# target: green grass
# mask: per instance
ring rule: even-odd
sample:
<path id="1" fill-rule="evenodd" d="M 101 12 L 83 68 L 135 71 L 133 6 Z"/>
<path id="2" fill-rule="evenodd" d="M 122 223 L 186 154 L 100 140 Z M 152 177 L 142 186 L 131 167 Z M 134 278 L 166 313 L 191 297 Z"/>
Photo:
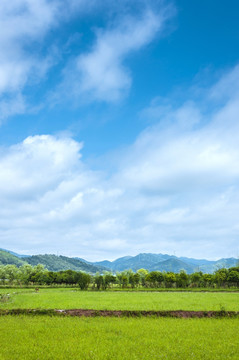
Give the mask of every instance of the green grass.
<path id="1" fill-rule="evenodd" d="M 0 316 L 0 360 L 43 360 L 71 360 L 90 360 L 137 359 L 141 360 L 162 359 L 214 359 L 238 359 L 239 347 L 239 339 L 238 330 L 239 318 L 207 319 L 136 318 L 80 318 L 40 316 L 9 316 Z M 93 309 L 126 310 L 229 310 L 239 311 L 239 293 L 198 293 L 182 292 L 178 293 L 162 292 L 85 292 L 70 288 L 40 289 L 38 293 L 32 289 L 17 288 L 19 289 L 1 289 L 0 293 L 10 294 L 10 301 L 0 302 L 0 309 L 32 308 L 49 309 L 89 308 Z"/>
<path id="2" fill-rule="evenodd" d="M 0 318 L 0 360 L 43 360 L 66 360 L 98 360 L 137 359 L 141 360 L 164 359 L 208 359 L 212 360 L 238 359 L 239 345 L 238 327 L 239 319 L 166 319 L 146 318 L 142 319 L 94 318 L 74 318 L 26 317 L 22 316 L 16 317 L 9 316 Z"/>
<path id="3" fill-rule="evenodd" d="M 9 302 L 0 302 L 0 309 L 27 308 L 56 309 L 84 308 L 87 309 L 131 310 L 219 310 L 224 309 L 228 311 L 239 311 L 239 293 L 190 293 L 186 292 L 174 293 L 162 292 L 142 293 L 120 292 L 85 292 L 69 288 L 65 289 L 40 289 L 38 293 L 31 289 L 11 289 L 0 291 L 0 293 L 11 293 Z"/>

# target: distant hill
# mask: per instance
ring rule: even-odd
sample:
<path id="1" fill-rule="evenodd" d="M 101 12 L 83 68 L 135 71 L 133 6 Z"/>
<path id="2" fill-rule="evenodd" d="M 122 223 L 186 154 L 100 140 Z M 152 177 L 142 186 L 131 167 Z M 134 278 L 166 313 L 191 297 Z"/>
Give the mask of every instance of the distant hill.
<path id="1" fill-rule="evenodd" d="M 179 260 L 174 256 L 172 256 L 165 254 L 142 253 L 135 256 L 128 256 L 117 259 L 111 262 L 108 261 L 96 262 L 93 264 L 101 265 L 105 264 L 106 266 L 114 271 L 122 271 L 127 269 L 131 269 L 134 271 L 144 268 L 150 271 L 156 270 L 163 271 L 174 271 L 176 272 L 179 267 L 179 271 L 182 269 L 193 272 L 193 266 L 189 266 L 189 265 Z"/>
<path id="2" fill-rule="evenodd" d="M 127 256 L 119 258 L 111 262 L 109 261 L 94 262 L 95 265 L 102 265 L 106 266 L 112 270 L 115 271 L 122 271 L 126 269 L 132 269 L 133 271 L 137 271 L 138 269 L 143 268 L 150 270 L 158 263 L 165 260 L 169 258 L 169 255 L 155 254 L 147 253 L 144 253 L 134 256 Z"/>
<path id="3" fill-rule="evenodd" d="M 99 271 L 101 272 L 106 269 L 100 266 L 96 266 L 92 264 L 84 262 L 80 260 L 63 256 L 59 256 L 46 254 L 47 255 L 35 255 L 28 257 L 23 260 L 27 261 L 30 265 L 34 266 L 38 264 L 42 264 L 50 271 L 58 271 L 71 269 L 71 270 L 88 272 L 89 273 L 95 273 Z"/>
<path id="4" fill-rule="evenodd" d="M 2 250 L 0 250 L 0 265 L 15 265 L 19 267 L 25 263 L 24 261 L 20 259 L 16 256 L 6 251 Z"/>
<path id="5" fill-rule="evenodd" d="M 211 261 L 203 259 L 181 258 L 178 258 L 187 264 L 194 265 L 194 271 L 201 271 L 205 273 L 212 273 L 216 270 L 220 268 L 229 268 L 231 267 L 238 266 L 238 259 L 234 258 L 220 259 L 215 261 Z"/>
<path id="6" fill-rule="evenodd" d="M 19 258 L 22 258 L 27 257 L 30 255 L 25 255 L 16 253 L 12 251 L 0 248 L 0 251 L 4 251 L 9 253 Z"/>
<path id="7" fill-rule="evenodd" d="M 169 259 L 156 264 L 154 266 L 151 271 L 154 270 L 170 272 L 175 272 L 177 273 L 181 271 L 181 270 L 185 270 L 189 274 L 194 272 L 195 271 L 195 267 L 192 265 L 186 263 L 176 258 L 171 258 Z"/>
<path id="8" fill-rule="evenodd" d="M 184 262 L 189 263 L 196 266 L 211 265 L 212 265 L 216 262 L 214 261 L 212 261 L 204 259 L 198 259 L 183 257 L 179 257 L 179 261 L 180 260 Z"/>
<path id="9" fill-rule="evenodd" d="M 24 257 L 23 259 L 19 259 L 19 258 L 8 251 L 0 250 L 0 265 L 5 265 L 12 264 L 18 266 L 18 267 L 22 265 L 27 263 L 33 266 L 40 264 L 44 265 L 49 271 L 58 271 L 72 269 L 70 270 L 81 271 L 92 273 L 101 272 L 108 269 L 88 263 L 76 259 L 63 256 L 49 255 L 37 255 Z"/>
<path id="10" fill-rule="evenodd" d="M 141 268 L 145 268 L 149 271 L 166 271 L 179 272 L 180 270 L 184 270 L 189 273 L 200 271 L 207 273 L 212 273 L 219 268 L 223 267 L 227 268 L 235 266 L 238 264 L 238 260 L 234 258 L 225 259 L 221 259 L 216 261 L 212 261 L 204 259 L 198 259 L 183 257 L 178 258 L 178 257 L 172 255 L 164 254 L 141 253 L 135 256 L 128 256 L 117 259 L 111 262 L 107 260 L 98 262 L 94 262 L 93 264 L 98 265 L 105 266 L 113 271 L 122 271 L 128 269 L 132 269 L 134 272 Z"/>
<path id="11" fill-rule="evenodd" d="M 136 271 L 142 268 L 146 269 L 149 271 L 166 271 L 179 272 L 180 270 L 184 270 L 189 274 L 193 272 L 200 271 L 207 273 L 212 273 L 216 270 L 223 267 L 227 268 L 231 267 L 238 266 L 238 259 L 232 258 L 224 258 L 214 261 L 203 259 L 198 259 L 183 257 L 177 257 L 172 255 L 164 254 L 142 253 L 135 256 L 125 256 L 112 261 L 107 260 L 96 262 L 90 262 L 80 258 L 71 258 L 64 256 L 48 255 L 40 255 L 26 256 L 19 258 L 16 253 L 6 250 L 0 250 L 0 265 L 13 264 L 19 266 L 25 263 L 28 263 L 34 266 L 38 264 L 42 264 L 50 271 L 68 270 L 83 271 L 91 273 L 102 272 L 106 270 L 110 270 L 114 272 L 130 269 Z"/>

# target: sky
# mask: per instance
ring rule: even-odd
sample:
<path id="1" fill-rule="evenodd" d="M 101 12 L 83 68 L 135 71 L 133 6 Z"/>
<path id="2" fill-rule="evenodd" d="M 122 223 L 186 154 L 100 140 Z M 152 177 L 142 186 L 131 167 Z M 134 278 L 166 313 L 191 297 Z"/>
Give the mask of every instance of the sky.
<path id="1" fill-rule="evenodd" d="M 148 252 L 209 259 L 239 256 L 239 4 L 237 0 L 193 0 L 114 0 L 1 0 L 0 15 L 0 247 L 23 254 L 56 254 L 81 257 L 91 261 L 107 259 L 112 260 L 122 256 Z"/>

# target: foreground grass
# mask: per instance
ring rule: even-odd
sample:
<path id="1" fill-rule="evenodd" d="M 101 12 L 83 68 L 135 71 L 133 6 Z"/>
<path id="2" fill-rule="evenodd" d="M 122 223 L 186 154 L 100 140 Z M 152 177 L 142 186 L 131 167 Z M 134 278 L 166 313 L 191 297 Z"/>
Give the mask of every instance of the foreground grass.
<path id="1" fill-rule="evenodd" d="M 143 293 L 117 292 L 87 292 L 67 288 L 69 289 L 40 289 L 39 293 L 31 289 L 11 290 L 3 292 L 10 293 L 10 299 L 6 302 L 0 302 L 0 309 L 28 308 L 51 309 L 64 309 L 81 308 L 83 309 L 134 310 L 215 310 L 239 311 L 239 293 L 190 293 L 186 292 L 174 293 L 161 292 Z"/>
<path id="2" fill-rule="evenodd" d="M 238 327 L 239 319 L 163 319 L 149 318 L 140 319 L 96 318 L 74 318 L 42 317 L 6 316 L 8 317 L 0 317 L 0 360 L 12 360 L 61 359 L 101 360 L 124 359 L 191 359 L 238 359 L 239 345 Z"/>

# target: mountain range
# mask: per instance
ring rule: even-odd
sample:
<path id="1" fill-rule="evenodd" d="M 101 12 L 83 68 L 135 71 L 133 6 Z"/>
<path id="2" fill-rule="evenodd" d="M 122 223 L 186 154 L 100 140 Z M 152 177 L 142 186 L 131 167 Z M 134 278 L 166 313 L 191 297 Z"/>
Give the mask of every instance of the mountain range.
<path id="1" fill-rule="evenodd" d="M 196 259 L 184 257 L 178 257 L 171 255 L 165 254 L 161 254 L 144 253 L 134 256 L 128 256 L 117 259 L 111 262 L 106 260 L 106 261 L 95 262 L 91 263 L 98 266 L 103 266 L 113 271 L 122 271 L 126 269 L 132 269 L 134 272 L 141 268 L 144 268 L 150 271 L 167 271 L 178 272 L 181 270 L 185 270 L 188 274 L 192 273 L 196 271 L 201 271 L 207 273 L 212 273 L 219 268 L 225 267 L 226 268 L 232 267 L 238 265 L 238 259 L 234 258 L 221 259 L 214 261 L 203 259 Z"/>
<path id="2" fill-rule="evenodd" d="M 23 256 L 10 251 L 4 249 L 0 249 L 0 265 L 5 265 L 12 264 L 18 267 L 25 264 L 29 264 L 33 266 L 40 264 L 44 265 L 49 271 L 58 271 L 71 269 L 77 271 L 82 271 L 93 274 L 97 272 L 102 272 L 107 269 L 99 265 L 99 266 L 76 259 L 63 256 L 50 255 L 50 254 L 41 255 Z"/>
<path id="3" fill-rule="evenodd" d="M 43 255 L 20 255 L 10 250 L 0 249 L 0 265 L 15 264 L 17 267 L 27 263 L 33 266 L 38 264 L 42 264 L 50 271 L 58 271 L 70 269 L 77 271 L 84 271 L 93 274 L 97 272 L 101 273 L 106 270 L 114 272 L 130 269 L 136 271 L 142 268 L 146 269 L 149 271 L 166 271 L 179 272 L 180 270 L 184 270 L 189 274 L 197 271 L 201 271 L 207 273 L 212 273 L 216 270 L 223 267 L 227 268 L 235 266 L 238 266 L 239 261 L 235 258 L 223 258 L 215 261 L 203 259 L 198 259 L 183 257 L 177 257 L 173 255 L 164 254 L 142 253 L 135 256 L 127 256 L 119 258 L 113 261 L 103 260 L 105 261 L 91 262 L 84 259 L 77 257 L 72 258 L 64 256 L 60 256 L 47 254 Z"/>

